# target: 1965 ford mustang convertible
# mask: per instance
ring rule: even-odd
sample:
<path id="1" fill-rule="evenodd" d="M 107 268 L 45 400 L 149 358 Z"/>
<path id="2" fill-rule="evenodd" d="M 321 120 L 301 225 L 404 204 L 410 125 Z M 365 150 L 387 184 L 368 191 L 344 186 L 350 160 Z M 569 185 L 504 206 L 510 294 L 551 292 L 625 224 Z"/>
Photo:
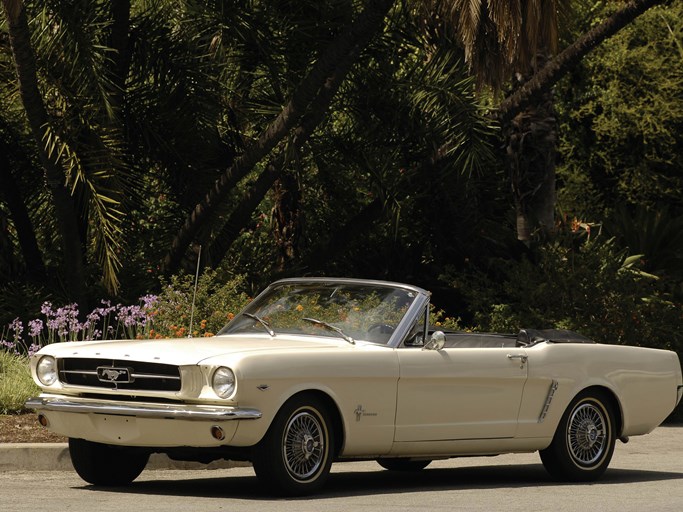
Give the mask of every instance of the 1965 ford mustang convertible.
<path id="1" fill-rule="evenodd" d="M 571 331 L 521 331 L 515 335 L 432 331 L 428 322 L 430 294 L 419 287 L 387 282 L 349 279 L 305 278 L 274 282 L 213 338 L 171 340 L 74 342 L 47 345 L 31 361 L 33 375 L 43 394 L 26 402 L 49 430 L 68 437 L 73 466 L 83 479 L 95 485 L 126 485 L 143 471 L 150 453 L 162 452 L 174 459 L 207 462 L 221 458 L 251 461 L 258 477 L 271 491 L 292 495 L 308 494 L 323 486 L 333 461 L 375 459 L 387 470 L 422 470 L 432 460 L 452 457 L 539 451 L 543 464 L 555 478 L 582 482 L 596 479 L 607 469 L 617 440 L 649 433 L 670 414 L 683 395 L 681 368 L 676 354 L 670 351 L 596 343 Z"/>

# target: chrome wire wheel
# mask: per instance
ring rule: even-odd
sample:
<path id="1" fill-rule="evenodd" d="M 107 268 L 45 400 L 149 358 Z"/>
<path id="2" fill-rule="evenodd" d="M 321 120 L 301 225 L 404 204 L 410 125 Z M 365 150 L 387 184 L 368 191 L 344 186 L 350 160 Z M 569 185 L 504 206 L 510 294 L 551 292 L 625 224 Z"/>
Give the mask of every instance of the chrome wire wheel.
<path id="1" fill-rule="evenodd" d="M 335 438 L 334 413 L 323 397 L 316 396 L 312 393 L 301 393 L 291 398 L 282 406 L 262 440 L 253 447 L 252 454 L 253 467 L 260 481 L 273 492 L 281 495 L 298 496 L 310 494 L 321 488 L 327 480 L 334 457 Z"/>
<path id="2" fill-rule="evenodd" d="M 287 470 L 293 479 L 303 482 L 315 477 L 326 462 L 327 453 L 326 440 L 327 435 L 324 424 L 314 410 L 304 409 L 296 412 L 290 417 L 283 434 L 283 441 L 282 445 L 283 457 Z"/>
<path id="3" fill-rule="evenodd" d="M 606 451 L 608 434 L 606 430 L 608 419 L 605 412 L 594 403 L 590 402 L 582 404 L 574 410 L 568 423 L 567 434 L 567 442 L 571 456 L 579 466 L 590 467 L 600 462 Z"/>
<path id="4" fill-rule="evenodd" d="M 573 481 L 594 481 L 604 473 L 612 459 L 616 438 L 616 426 L 618 421 L 615 417 L 616 406 L 613 398 L 603 389 L 588 389 L 576 396 L 568 406 L 559 423 L 551 444 L 547 448 L 540 450 L 541 459 L 545 467 L 552 476 L 560 480 Z"/>

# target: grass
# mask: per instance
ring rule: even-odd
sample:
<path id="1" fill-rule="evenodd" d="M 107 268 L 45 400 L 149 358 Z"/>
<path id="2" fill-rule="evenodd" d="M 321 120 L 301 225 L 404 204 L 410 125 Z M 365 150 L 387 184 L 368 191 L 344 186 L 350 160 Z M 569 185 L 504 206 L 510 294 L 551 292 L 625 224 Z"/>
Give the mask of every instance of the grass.
<path id="1" fill-rule="evenodd" d="M 0 414 L 14 414 L 25 411 L 24 404 L 27 399 L 40 393 L 40 389 L 33 381 L 30 373 L 28 357 L 17 355 L 0 350 Z"/>

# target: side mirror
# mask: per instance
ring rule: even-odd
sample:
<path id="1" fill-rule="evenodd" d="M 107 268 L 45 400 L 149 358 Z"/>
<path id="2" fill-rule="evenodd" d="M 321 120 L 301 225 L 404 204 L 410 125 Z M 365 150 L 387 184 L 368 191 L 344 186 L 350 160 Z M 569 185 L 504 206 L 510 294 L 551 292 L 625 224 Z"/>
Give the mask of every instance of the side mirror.
<path id="1" fill-rule="evenodd" d="M 445 344 L 446 338 L 445 334 L 441 331 L 435 331 L 432 335 L 429 341 L 423 346 L 422 350 L 442 350 Z"/>

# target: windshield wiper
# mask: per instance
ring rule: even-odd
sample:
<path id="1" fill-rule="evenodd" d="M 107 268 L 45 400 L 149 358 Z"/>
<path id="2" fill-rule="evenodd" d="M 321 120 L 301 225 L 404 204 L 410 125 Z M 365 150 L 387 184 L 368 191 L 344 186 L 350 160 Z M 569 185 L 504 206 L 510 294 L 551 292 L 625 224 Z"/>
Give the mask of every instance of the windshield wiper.
<path id="1" fill-rule="evenodd" d="M 250 313 L 241 313 L 244 314 L 242 315 L 255 320 L 261 324 L 266 330 L 271 337 L 275 337 L 275 333 L 267 322 L 258 316 Z"/>
<path id="2" fill-rule="evenodd" d="M 351 337 L 344 333 L 340 328 L 328 323 L 317 319 L 305 317 L 301 319 L 310 322 L 322 326 L 339 334 L 345 340 L 351 344 L 355 344 L 355 340 Z"/>

